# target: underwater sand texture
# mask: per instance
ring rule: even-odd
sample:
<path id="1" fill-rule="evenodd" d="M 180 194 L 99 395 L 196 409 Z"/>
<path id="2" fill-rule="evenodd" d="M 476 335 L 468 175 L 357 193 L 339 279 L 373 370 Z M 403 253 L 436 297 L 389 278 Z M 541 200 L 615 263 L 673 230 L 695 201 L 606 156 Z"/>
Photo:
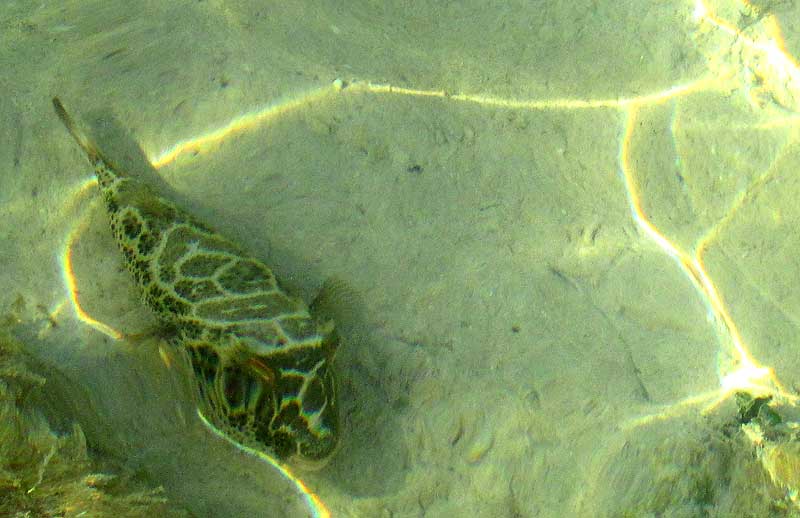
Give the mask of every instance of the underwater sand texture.
<path id="1" fill-rule="evenodd" d="M 778 56 L 797 54 L 797 43 L 787 29 L 781 55 L 746 43 L 774 37 L 774 24 L 797 21 L 800 8 L 786 4 L 672 1 L 642 7 L 641 2 L 461 3 L 420 2 L 395 7 L 373 2 L 322 5 L 318 2 L 66 2 L 43 6 L 11 1 L 0 14 L 1 86 L 0 163 L 0 307 L 10 307 L 21 294 L 20 334 L 33 353 L 82 387 L 71 399 L 91 398 L 60 417 L 76 417 L 95 451 L 127 465 L 197 516 L 311 515 L 295 488 L 270 467 L 214 436 L 197 420 L 181 362 L 163 363 L 155 341 L 120 342 L 77 320 L 66 298 L 62 250 L 74 228 L 71 255 L 80 302 L 92 317 L 128 334 L 152 332 L 153 318 L 142 308 L 110 235 L 95 189 L 78 190 L 92 172 L 50 109 L 53 94 L 102 132 L 111 129 L 105 143 L 129 161 L 139 160 L 128 143 L 139 143 L 150 161 L 174 144 L 221 127 L 240 115 L 343 81 L 342 86 L 243 132 L 157 167 L 156 181 L 191 212 L 265 261 L 288 288 L 309 302 L 327 277 L 342 279 L 358 296 L 337 361 L 344 429 L 341 448 L 324 470 L 300 474 L 335 516 L 641 516 L 650 513 L 723 516 L 737 510 L 791 514 L 793 503 L 753 461 L 753 447 L 737 429 L 735 404 L 729 400 L 703 415 L 713 397 L 679 408 L 672 404 L 720 389 L 719 366 L 732 373 L 737 357 L 730 321 L 759 365 L 770 367 L 784 387 L 793 390 L 800 372 L 794 339 L 800 314 L 797 222 L 796 69 Z M 727 312 L 727 321 L 711 310 L 692 281 L 703 281 L 690 259 L 699 242 L 705 267 Z M 658 231 L 685 254 L 684 269 L 632 215 L 632 200 Z M 448 95 L 423 95 L 358 88 L 369 81 Z M 490 99 L 534 100 L 540 104 L 503 105 Z"/>

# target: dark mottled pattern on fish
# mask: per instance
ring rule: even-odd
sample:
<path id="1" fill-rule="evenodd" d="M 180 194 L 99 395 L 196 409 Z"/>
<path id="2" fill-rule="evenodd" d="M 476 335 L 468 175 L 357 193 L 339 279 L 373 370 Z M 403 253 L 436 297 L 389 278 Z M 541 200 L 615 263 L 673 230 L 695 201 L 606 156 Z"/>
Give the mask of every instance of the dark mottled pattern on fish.
<path id="1" fill-rule="evenodd" d="M 126 265 L 142 291 L 144 301 L 175 334 L 174 342 L 188 351 L 196 376 L 204 412 L 219 429 L 238 442 L 278 455 L 311 462 L 322 461 L 334 451 L 338 436 L 336 393 L 332 364 L 338 339 L 331 323 L 315 320 L 303 302 L 286 294 L 268 267 L 167 200 L 157 195 L 149 186 L 121 172 L 77 128 L 56 99 L 55 109 L 93 164 L 110 220 L 113 235 L 123 254 Z"/>

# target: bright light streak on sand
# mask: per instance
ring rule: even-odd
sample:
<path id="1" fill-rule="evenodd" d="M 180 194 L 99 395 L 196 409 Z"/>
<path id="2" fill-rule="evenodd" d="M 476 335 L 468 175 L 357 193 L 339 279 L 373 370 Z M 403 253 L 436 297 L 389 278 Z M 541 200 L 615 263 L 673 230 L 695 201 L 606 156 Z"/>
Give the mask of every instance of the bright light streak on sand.
<path id="1" fill-rule="evenodd" d="M 210 150 L 232 136 L 255 128 L 264 123 L 343 91 L 348 94 L 363 93 L 402 95 L 418 97 L 437 98 L 451 101 L 472 103 L 484 106 L 508 109 L 541 110 L 566 110 L 583 109 L 622 108 L 635 103 L 645 103 L 658 104 L 679 96 L 707 88 L 714 82 L 708 78 L 683 84 L 672 86 L 664 90 L 651 93 L 643 96 L 614 99 L 571 99 L 517 100 L 474 94 L 449 93 L 443 90 L 425 90 L 359 81 L 345 85 L 343 81 L 337 80 L 328 86 L 312 90 L 306 94 L 295 96 L 281 103 L 272 104 L 249 113 L 236 116 L 230 121 L 197 136 L 188 138 L 172 146 L 151 158 L 152 164 L 155 168 L 161 168 L 187 153 L 197 153 Z"/>
<path id="2" fill-rule="evenodd" d="M 252 112 L 243 114 L 235 117 L 230 121 L 199 136 L 190 138 L 179 142 L 151 158 L 152 166 L 158 169 L 173 161 L 183 154 L 200 152 L 220 143 L 236 134 L 253 129 L 266 122 L 277 118 L 313 102 L 318 101 L 336 92 L 341 89 L 341 82 L 335 82 L 330 85 L 312 90 L 304 94 L 294 96 L 281 102 L 273 103 Z"/>
<path id="3" fill-rule="evenodd" d="M 294 485 L 297 490 L 302 496 L 309 509 L 315 518 L 331 518 L 331 513 L 317 495 L 300 479 L 291 472 L 289 467 L 285 465 L 268 455 L 260 451 L 238 443 L 218 429 L 204 416 L 198 408 L 197 413 L 204 425 L 213 433 L 238 449 L 265 462 L 275 469 L 285 478 Z"/>
<path id="4" fill-rule="evenodd" d="M 84 310 L 80 303 L 79 297 L 80 293 L 77 280 L 73 268 L 72 254 L 74 244 L 77 238 L 84 232 L 88 222 L 85 218 L 77 218 L 67 234 L 61 254 L 62 275 L 67 293 L 67 297 L 73 307 L 76 317 L 81 321 L 115 340 L 123 339 L 123 334 L 109 325 L 95 319 Z M 82 183 L 73 195 L 69 199 L 73 202 L 78 198 L 85 195 L 89 189 L 96 187 L 97 183 L 96 178 L 90 178 Z"/>
<path id="5" fill-rule="evenodd" d="M 690 253 L 682 250 L 673 243 L 650 222 L 642 207 L 642 200 L 637 188 L 634 170 L 630 162 L 630 145 L 636 125 L 638 110 L 633 106 L 628 112 L 624 136 L 620 146 L 619 164 L 624 178 L 626 194 L 633 219 L 646 236 L 664 251 L 669 257 L 673 258 L 684 273 L 691 281 L 724 334 L 720 347 L 731 346 L 736 356 L 736 368 L 729 372 L 719 372 L 721 388 L 713 392 L 687 398 L 675 404 L 676 409 L 712 401 L 703 411 L 709 411 L 737 391 L 745 390 L 760 394 L 775 394 L 787 400 L 793 400 L 794 396 L 785 391 L 775 377 L 771 369 L 760 365 L 750 354 L 742 339 L 737 327 L 717 289 L 702 262 L 702 252 L 707 242 L 705 238 L 700 240 L 696 249 Z M 650 417 L 657 418 L 661 415 L 671 415 L 672 409 L 656 415 L 643 418 L 635 422 L 647 422 Z"/>

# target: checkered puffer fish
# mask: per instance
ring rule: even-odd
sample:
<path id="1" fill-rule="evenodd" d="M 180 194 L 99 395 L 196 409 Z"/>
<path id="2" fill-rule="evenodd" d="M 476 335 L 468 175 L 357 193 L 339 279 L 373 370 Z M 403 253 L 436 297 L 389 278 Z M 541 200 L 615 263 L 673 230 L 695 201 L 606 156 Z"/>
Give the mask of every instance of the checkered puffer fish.
<path id="1" fill-rule="evenodd" d="M 114 165 L 73 121 L 57 97 L 52 100 L 57 114 L 94 167 L 109 216 L 113 236 L 123 254 L 126 265 L 141 290 L 143 301 L 173 333 L 172 343 L 187 350 L 199 390 L 202 413 L 229 438 L 241 444 L 308 467 L 322 464 L 334 451 L 338 441 L 338 415 L 336 385 L 332 364 L 339 339 L 331 321 L 315 318 L 303 302 L 286 294 L 268 267 L 166 199 L 156 194 L 149 186 Z"/>

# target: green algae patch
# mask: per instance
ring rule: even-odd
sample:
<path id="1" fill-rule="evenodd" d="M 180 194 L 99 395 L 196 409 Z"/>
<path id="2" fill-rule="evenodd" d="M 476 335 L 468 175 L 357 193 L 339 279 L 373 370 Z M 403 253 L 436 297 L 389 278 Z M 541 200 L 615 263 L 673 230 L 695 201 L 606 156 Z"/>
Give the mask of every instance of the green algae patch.
<path id="1" fill-rule="evenodd" d="M 77 424 L 67 433 L 55 433 L 44 418 L 31 403 L 36 393 L 46 382 L 46 378 L 32 368 L 20 343 L 5 331 L 0 329 L 0 516 L 15 518 L 62 517 L 67 518 L 80 516 L 125 518 L 146 516 L 187 517 L 188 513 L 171 505 L 163 495 L 163 490 L 148 488 L 129 475 L 95 472 L 95 463 L 88 453 L 84 434 Z"/>

